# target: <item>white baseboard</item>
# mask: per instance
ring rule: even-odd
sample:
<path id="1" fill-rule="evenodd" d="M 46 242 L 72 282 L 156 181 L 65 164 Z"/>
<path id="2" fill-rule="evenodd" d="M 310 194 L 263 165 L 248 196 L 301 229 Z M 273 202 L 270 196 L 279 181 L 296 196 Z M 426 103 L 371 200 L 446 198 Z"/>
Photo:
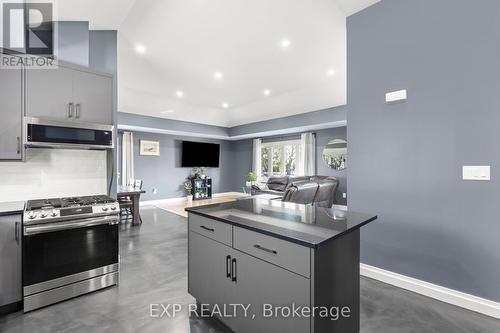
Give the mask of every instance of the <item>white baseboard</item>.
<path id="1" fill-rule="evenodd" d="M 186 201 L 186 197 L 175 197 L 177 198 L 173 198 L 154 200 L 142 201 L 140 202 L 140 206 L 146 206 L 168 204 L 182 203 L 182 202 Z M 222 193 L 217 193 L 213 194 L 213 198 L 231 195 L 244 195 L 244 193 L 240 192 L 224 192 Z"/>
<path id="2" fill-rule="evenodd" d="M 444 302 L 499 319 L 500 319 L 500 303 L 492 301 L 430 283 L 382 269 L 364 264 L 360 264 L 360 269 L 361 275 L 401 288 Z"/>

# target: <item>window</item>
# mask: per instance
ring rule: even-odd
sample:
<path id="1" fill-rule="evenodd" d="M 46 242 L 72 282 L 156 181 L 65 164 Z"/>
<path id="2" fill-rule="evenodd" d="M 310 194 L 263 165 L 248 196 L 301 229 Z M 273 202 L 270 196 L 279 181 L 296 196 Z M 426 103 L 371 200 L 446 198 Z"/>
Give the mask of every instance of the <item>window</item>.
<path id="1" fill-rule="evenodd" d="M 300 147 L 300 140 L 294 140 L 292 141 L 286 141 L 269 143 L 265 143 L 262 145 L 261 156 L 261 173 L 263 177 L 267 178 L 271 176 L 295 176 L 297 172 L 298 159 Z"/>

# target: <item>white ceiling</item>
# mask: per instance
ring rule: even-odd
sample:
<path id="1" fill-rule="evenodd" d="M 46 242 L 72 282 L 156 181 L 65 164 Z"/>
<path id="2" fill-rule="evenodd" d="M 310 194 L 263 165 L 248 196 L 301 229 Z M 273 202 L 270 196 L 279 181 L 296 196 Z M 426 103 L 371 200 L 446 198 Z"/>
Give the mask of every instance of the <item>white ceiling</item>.
<path id="1" fill-rule="evenodd" d="M 380 0 L 371 0 L 200 0 L 58 0 L 58 18 L 65 20 L 89 20 L 92 29 L 119 29 L 118 47 L 119 83 L 118 111 L 223 126 L 231 126 L 317 110 L 346 104 L 346 17 Z M 285 50 L 279 45 L 284 38 L 292 43 Z M 143 55 L 136 52 L 137 44 L 145 47 Z M 223 74 L 221 81 L 214 78 L 216 70 Z M 180 89 L 185 93 L 181 99 L 175 95 Z M 272 91 L 268 97 L 262 93 L 265 89 Z M 331 68 L 335 71 L 335 75 L 326 75 Z M 229 108 L 223 108 L 222 103 L 227 103 Z"/>

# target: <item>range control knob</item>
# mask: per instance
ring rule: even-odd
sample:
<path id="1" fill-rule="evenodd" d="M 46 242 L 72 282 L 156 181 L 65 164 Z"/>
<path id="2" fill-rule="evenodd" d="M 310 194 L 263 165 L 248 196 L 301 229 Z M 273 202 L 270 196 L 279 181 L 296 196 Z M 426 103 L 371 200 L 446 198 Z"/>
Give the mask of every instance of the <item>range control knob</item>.
<path id="1" fill-rule="evenodd" d="M 28 214 L 28 218 L 30 219 L 34 219 L 37 215 L 33 212 L 29 212 Z"/>
<path id="2" fill-rule="evenodd" d="M 40 217 L 43 218 L 47 217 L 47 215 L 48 215 L 46 211 L 43 211 L 40 213 Z"/>
<path id="3" fill-rule="evenodd" d="M 110 209 L 114 211 L 115 210 L 118 208 L 115 206 L 111 206 Z"/>
<path id="4" fill-rule="evenodd" d="M 56 210 L 52 210 L 50 215 L 53 217 L 56 217 L 58 214 Z"/>
<path id="5" fill-rule="evenodd" d="M 107 206 L 103 206 L 102 209 L 104 211 L 108 211 L 108 207 Z"/>

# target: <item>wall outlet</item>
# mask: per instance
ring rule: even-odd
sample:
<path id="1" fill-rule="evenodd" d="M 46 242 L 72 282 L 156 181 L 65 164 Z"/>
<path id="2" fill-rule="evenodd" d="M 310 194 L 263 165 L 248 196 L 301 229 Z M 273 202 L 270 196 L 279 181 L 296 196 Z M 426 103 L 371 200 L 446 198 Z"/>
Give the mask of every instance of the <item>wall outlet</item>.
<path id="1" fill-rule="evenodd" d="M 158 189 L 157 188 L 153 188 L 152 191 L 153 194 L 157 194 L 158 193 Z"/>
<path id="2" fill-rule="evenodd" d="M 463 166 L 463 174 L 462 176 L 463 180 L 472 180 L 485 181 L 489 181 L 490 179 L 490 166 Z"/>
<path id="3" fill-rule="evenodd" d="M 347 197 L 347 193 L 342 193 L 342 196 L 345 200 Z"/>

